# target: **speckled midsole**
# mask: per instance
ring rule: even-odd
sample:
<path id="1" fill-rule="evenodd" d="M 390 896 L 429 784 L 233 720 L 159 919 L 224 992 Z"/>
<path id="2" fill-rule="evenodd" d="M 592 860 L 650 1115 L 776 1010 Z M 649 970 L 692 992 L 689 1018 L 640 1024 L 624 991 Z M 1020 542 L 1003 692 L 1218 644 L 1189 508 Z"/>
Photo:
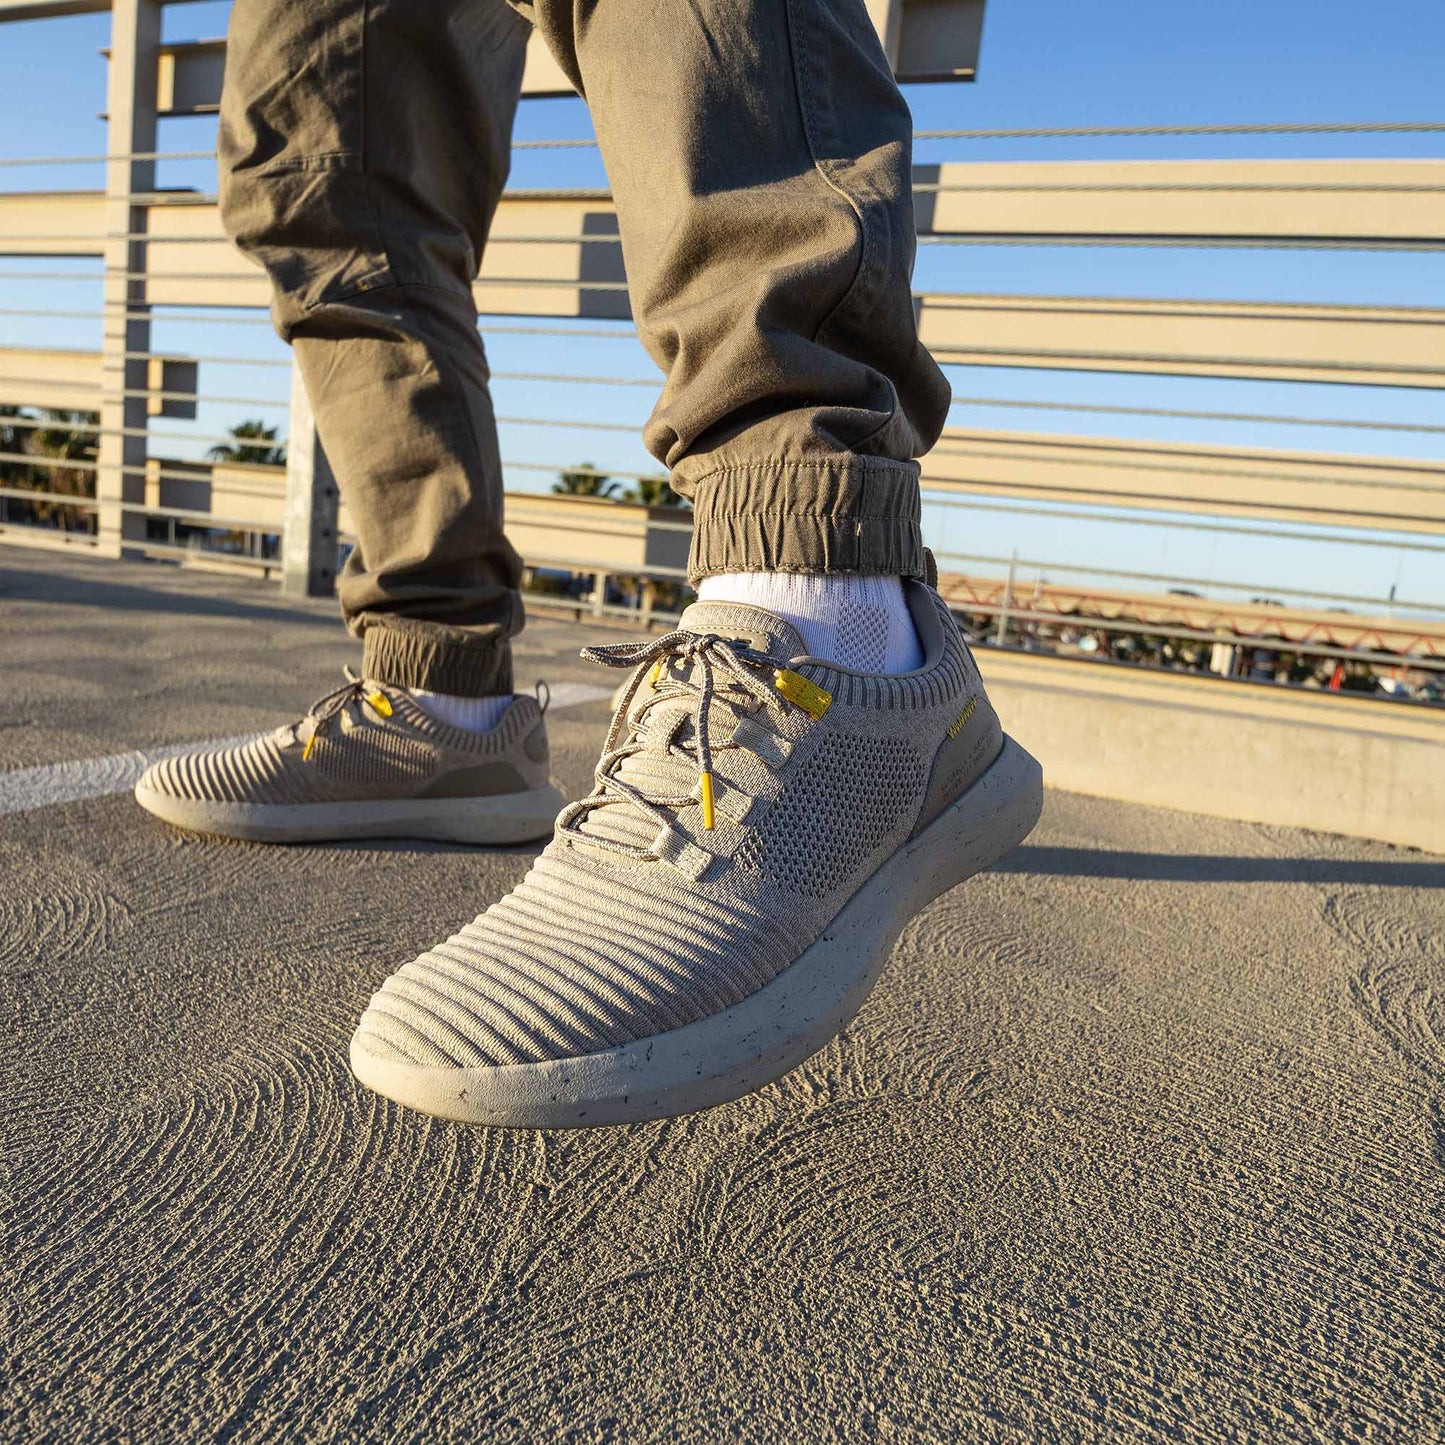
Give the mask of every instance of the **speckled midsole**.
<path id="1" fill-rule="evenodd" d="M 814 942 L 770 983 L 736 1005 L 688 1026 L 597 1053 L 542 1063 L 459 1069 L 415 1065 L 370 1054 L 352 1042 L 352 1071 L 363 1084 L 416 1110 L 463 1122 L 530 1128 L 579 1127 L 628 1123 L 686 1113 L 728 1102 L 781 1077 L 823 1047 L 852 1019 L 874 986 L 904 925 L 935 897 L 998 860 L 1029 835 L 1042 808 L 1042 773 L 1038 762 L 1007 737 L 1000 753 L 984 775 L 922 832 L 905 843 L 870 876 Z"/>
<path id="2" fill-rule="evenodd" d="M 192 832 L 265 842 L 310 842 L 364 838 L 399 837 L 478 844 L 508 844 L 535 840 L 548 835 L 565 800 L 552 785 L 512 793 L 453 799 L 390 799 L 308 804 L 251 804 L 181 799 L 137 785 L 135 796 L 141 806 L 169 823 Z"/>

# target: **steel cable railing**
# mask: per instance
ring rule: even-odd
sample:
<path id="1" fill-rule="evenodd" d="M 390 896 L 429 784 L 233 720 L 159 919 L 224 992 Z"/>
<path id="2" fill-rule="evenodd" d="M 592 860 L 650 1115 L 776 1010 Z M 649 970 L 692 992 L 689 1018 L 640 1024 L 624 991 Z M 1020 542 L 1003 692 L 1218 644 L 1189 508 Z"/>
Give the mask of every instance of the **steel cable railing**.
<path id="1" fill-rule="evenodd" d="M 1265 122 L 1182 125 L 968 129 L 922 129 L 913 131 L 914 140 L 986 140 L 1150 137 L 1372 134 L 1420 134 L 1445 133 L 1445 121 L 1333 122 L 1314 123 Z M 131 161 L 215 160 L 215 150 L 185 151 L 139 151 L 114 154 L 68 155 L 0 159 L 0 168 L 12 168 L 76 164 L 104 164 Z M 577 149 L 596 148 L 596 138 L 512 140 L 513 150 Z"/>
<path id="2" fill-rule="evenodd" d="M 925 473 L 926 505 L 943 510 L 1089 521 L 1296 542 L 1320 542 L 1432 555 L 1445 547 L 1415 533 L 1361 537 L 1351 524 L 1360 511 L 1338 508 L 1338 519 L 1284 527 L 1267 521 L 1231 523 L 1192 516 L 1147 514 L 1163 499 L 1124 491 L 1111 496 L 1104 485 L 1082 488 L 1099 500 L 1027 501 L 1029 493 L 1056 493 L 1057 485 L 1027 477 L 967 481 Z M 1445 186 L 1403 181 L 1240 182 L 1037 179 L 957 182 L 947 175 L 929 181 L 924 173 L 913 187 L 923 197 L 958 193 L 1037 195 L 1239 194 L 1253 197 L 1319 195 L 1402 197 L 1445 194 Z M 1062 234 L 1000 233 L 920 236 L 928 246 L 1130 247 L 1428 252 L 1445 248 L 1442 236 L 1269 236 Z M 155 231 L 68 232 L 59 229 L 14 240 L 36 246 L 126 246 L 132 249 L 127 266 L 99 265 L 85 271 L 4 269 L 0 282 L 219 285 L 265 284 L 259 270 L 135 269 L 150 247 L 226 244 L 220 235 L 196 235 L 163 228 Z M 1201 461 L 1089 457 L 1083 440 L 1066 454 L 1070 470 L 1186 476 L 1236 481 L 1258 488 L 1263 516 L 1279 509 L 1269 498 L 1280 487 L 1332 488 L 1433 496 L 1445 487 L 1407 476 L 1343 475 L 1324 469 L 1350 460 L 1346 457 L 1320 458 L 1304 472 L 1258 465 L 1229 467 Z M 1235 425 L 1314 426 L 1425 437 L 1445 435 L 1445 426 L 1383 417 L 1314 417 L 1278 412 L 1131 405 L 956 393 L 954 407 L 1211 422 Z M 1445 133 L 1445 122 L 1337 122 L 1320 125 L 1243 125 L 918 131 L 918 141 L 993 141 L 1132 136 L 1285 135 Z M 132 402 L 231 405 L 282 410 L 291 404 L 287 398 L 116 386 L 121 369 L 135 363 L 168 362 L 210 367 L 238 365 L 289 373 L 288 359 L 234 354 L 214 347 L 193 356 L 150 349 L 117 349 L 112 338 L 106 345 L 96 399 Z M 22 320 L 59 320 L 216 326 L 270 326 L 266 317 L 195 314 L 204 307 L 136 298 L 103 300 L 95 309 L 0 308 L 0 316 Z M 92 512 L 116 505 L 121 513 L 165 522 L 188 525 L 209 533 L 228 530 L 252 536 L 252 552 L 266 550 L 254 534 L 257 520 L 204 509 L 129 501 L 117 502 L 3 486 L 0 497 Z M 1124 617 L 1089 619 L 1015 605 L 1006 597 L 1002 604 L 968 602 L 964 610 L 990 616 L 989 607 L 1015 624 L 1042 628 L 1093 626 L 1114 632 L 1199 642 L 1265 645 L 1238 634 L 1172 627 Z M 971 565 L 1035 567 L 1125 581 L 1251 591 L 1245 584 L 1173 575 L 1164 570 L 1030 562 L 990 554 L 939 552 L 940 560 Z M 1194 304 L 1122 298 L 1051 296 L 993 297 L 924 290 L 918 300 L 950 308 L 1109 304 L 1131 306 Z M 623 280 L 506 275 L 477 278 L 483 298 L 488 288 L 622 294 L 627 290 Z M 85 428 L 94 437 L 205 446 L 235 445 L 237 438 L 212 431 L 159 429 L 146 424 Z M 631 325 L 499 324 L 482 326 L 485 336 L 578 337 L 631 341 L 637 336 Z M 518 368 L 493 371 L 493 378 L 546 385 L 660 388 L 660 377 L 550 373 Z M 937 448 L 939 460 L 966 466 L 969 461 L 1027 464 L 1030 457 L 997 448 L 995 433 L 979 432 L 977 445 L 966 432 L 953 431 Z M 1445 311 L 1429 307 L 1317 307 L 1292 303 L 1256 302 L 1250 310 L 1302 315 L 1323 310 L 1332 315 L 1445 321 Z M 110 474 L 159 482 L 195 482 L 206 464 L 149 457 L 144 462 L 104 463 Z M 630 423 L 507 413 L 497 417 L 499 425 L 611 434 L 635 432 Z M 1268 643 L 1278 650 L 1394 667 L 1403 660 L 1400 653 L 1275 640 Z M 575 235 L 529 231 L 492 236 L 492 245 L 619 247 L 616 234 Z M 210 160 L 210 152 L 154 152 L 132 156 L 40 157 L 0 161 L 0 167 L 85 164 L 124 160 Z M 199 191 L 150 191 L 116 197 L 134 206 L 176 211 L 214 204 L 214 197 Z M 0 462 L 93 477 L 103 469 L 100 461 L 39 456 L 30 452 L 0 454 Z M 509 472 L 581 472 L 633 481 L 651 478 L 652 473 L 521 460 L 503 462 Z M 508 193 L 512 199 L 611 202 L 605 187 L 524 188 Z M 1380 600 L 1362 594 L 1259 586 L 1318 601 L 1380 607 Z M 590 139 L 518 141 L 517 150 L 586 149 L 596 145 Z M 988 364 L 991 356 L 1006 360 L 1010 352 L 968 346 L 968 362 L 948 362 L 949 346 L 939 348 L 944 364 Z M 275 557 L 228 552 L 223 560 L 273 571 L 281 564 Z M 0 418 L 16 434 L 34 434 L 47 424 L 38 418 Z M 150 538 L 142 546 L 159 554 L 191 555 L 190 548 Z M 678 567 L 650 567 L 637 574 L 675 581 L 683 576 Z M 1364 466 L 1418 470 L 1422 464 L 1365 458 Z M 690 523 L 652 521 L 652 529 L 675 533 L 690 531 Z M 1395 608 L 1445 612 L 1445 604 L 1396 602 Z M 1019 441 L 1064 447 L 1064 441 L 1038 432 Z M 0 377 L 0 386 L 43 386 L 36 378 Z M 1208 495 L 1170 496 L 1197 511 Z M 949 489 L 976 487 L 987 495 L 964 499 Z M 530 516 L 524 499 L 513 498 L 508 505 L 519 516 Z M 1352 360 L 1351 372 L 1365 375 L 1371 363 Z M 1329 507 L 1312 503 L 1309 512 L 1329 512 Z M 603 600 L 605 612 L 627 612 Z M 1231 501 L 1234 512 L 1254 504 Z M 554 565 L 576 567 L 564 557 Z M 1094 445 L 1116 445 L 1101 437 Z"/>

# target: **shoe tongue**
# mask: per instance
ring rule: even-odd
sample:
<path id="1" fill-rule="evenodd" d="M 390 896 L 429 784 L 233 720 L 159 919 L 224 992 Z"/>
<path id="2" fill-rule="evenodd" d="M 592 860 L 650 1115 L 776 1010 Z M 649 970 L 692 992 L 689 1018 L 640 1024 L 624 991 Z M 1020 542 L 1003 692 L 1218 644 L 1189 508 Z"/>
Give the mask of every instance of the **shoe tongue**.
<path id="1" fill-rule="evenodd" d="M 730 642 L 736 640 L 785 664 L 808 653 L 800 632 L 787 621 L 762 608 L 747 604 L 718 601 L 699 601 L 689 606 L 683 613 L 678 624 L 681 629 L 692 632 L 715 634 Z"/>
<path id="2" fill-rule="evenodd" d="M 807 652 L 801 636 L 791 624 L 763 609 L 749 605 L 720 602 L 699 602 L 685 609 L 678 626 L 690 632 L 714 634 L 729 642 L 739 642 L 784 664 Z M 628 757 L 618 767 L 617 776 L 651 796 L 686 796 L 699 778 L 696 767 L 684 759 L 663 755 L 659 745 Z M 641 847 L 651 844 L 659 824 L 630 803 L 616 803 L 592 810 L 578 825 L 580 833 Z M 680 699 L 655 703 L 649 714 L 648 728 L 655 739 L 670 731 L 682 712 L 691 712 L 691 702 Z M 673 736 L 675 744 L 684 745 L 693 740 L 692 722 L 684 721 Z M 731 736 L 731 726 L 720 718 L 723 739 Z M 714 708 L 726 717 L 725 704 L 715 701 Z"/>

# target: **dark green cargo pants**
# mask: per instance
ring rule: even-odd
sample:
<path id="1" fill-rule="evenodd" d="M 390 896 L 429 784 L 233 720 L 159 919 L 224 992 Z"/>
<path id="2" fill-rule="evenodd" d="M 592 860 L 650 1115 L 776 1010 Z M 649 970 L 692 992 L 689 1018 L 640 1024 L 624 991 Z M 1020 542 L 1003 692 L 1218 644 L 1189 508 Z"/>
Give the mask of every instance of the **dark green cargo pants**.
<path id="1" fill-rule="evenodd" d="M 229 233 L 272 277 L 277 330 L 292 344 L 359 539 L 339 584 L 347 624 L 364 639 L 366 674 L 390 683 L 469 695 L 511 690 L 510 638 L 521 628 L 520 560 L 503 533 L 501 463 L 471 287 L 504 184 L 527 40 L 534 23 L 590 108 L 613 191 L 636 326 L 666 380 L 643 439 L 696 509 L 691 571 L 807 570 L 922 575 L 917 462 L 944 425 L 948 384 L 918 340 L 910 284 L 915 241 L 910 184 L 910 117 L 860 0 L 465 0 L 234 0 L 220 130 L 221 210 Z"/>

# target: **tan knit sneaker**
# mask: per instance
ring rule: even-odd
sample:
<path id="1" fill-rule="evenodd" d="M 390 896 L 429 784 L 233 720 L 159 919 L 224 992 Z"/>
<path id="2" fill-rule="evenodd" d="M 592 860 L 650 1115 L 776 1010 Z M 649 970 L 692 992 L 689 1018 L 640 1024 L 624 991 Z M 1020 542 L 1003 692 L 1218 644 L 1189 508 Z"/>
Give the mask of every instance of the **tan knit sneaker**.
<path id="1" fill-rule="evenodd" d="M 861 1007 L 905 923 L 938 894 L 994 862 L 1030 833 L 1042 806 L 1040 766 L 1002 732 L 967 647 L 936 591 L 913 582 L 907 592 L 927 661 L 910 675 L 865 675 L 806 658 L 797 631 L 765 610 L 727 603 L 693 604 L 674 633 L 648 642 L 590 649 L 584 657 L 636 669 L 597 764 L 595 791 L 560 815 L 555 836 L 520 886 L 456 935 L 393 975 L 373 997 L 350 1046 L 352 1070 L 370 1088 L 426 1113 L 477 1123 L 542 1127 L 614 1124 L 682 1113 L 728 1101 L 779 1077 L 827 1043 Z"/>
<path id="2" fill-rule="evenodd" d="M 545 836 L 564 800 L 549 781 L 549 752 L 542 705 L 532 696 L 517 696 L 492 731 L 471 733 L 431 718 L 405 690 L 358 679 L 348 668 L 347 683 L 316 703 L 301 721 L 241 745 L 187 753 L 155 764 L 139 779 L 134 794 L 141 806 L 170 823 L 195 832 L 261 841 L 292 842 L 381 837 L 404 837 L 484 844 L 520 843 Z"/>

